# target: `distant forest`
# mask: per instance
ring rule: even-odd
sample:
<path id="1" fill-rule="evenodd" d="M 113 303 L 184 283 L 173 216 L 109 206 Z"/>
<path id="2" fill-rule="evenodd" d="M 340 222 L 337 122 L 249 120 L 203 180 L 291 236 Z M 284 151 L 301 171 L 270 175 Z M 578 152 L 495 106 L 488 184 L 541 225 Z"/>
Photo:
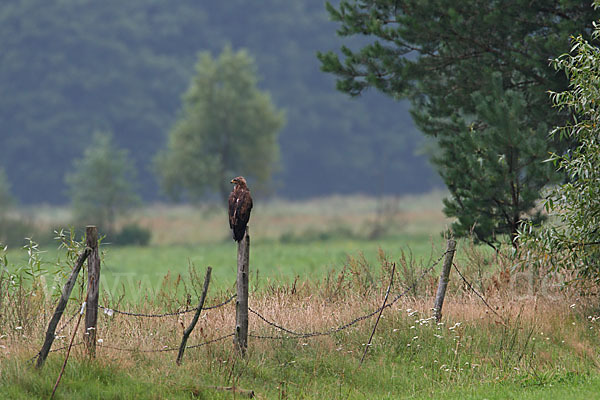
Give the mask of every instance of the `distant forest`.
<path id="1" fill-rule="evenodd" d="M 189 85 L 198 52 L 208 50 L 217 55 L 228 43 L 235 49 L 246 48 L 256 60 L 261 88 L 269 91 L 276 106 L 285 109 L 287 123 L 280 135 L 281 169 L 276 175 L 275 195 L 291 198 L 302 198 L 338 193 L 395 194 L 426 191 L 439 182 L 426 157 L 418 154 L 422 141 L 411 120 L 407 105 L 374 93 L 353 99 L 336 91 L 334 77 L 320 71 L 315 52 L 339 49 L 335 23 L 329 23 L 323 0 L 284 1 L 266 0 L 255 2 L 238 0 L 199 2 L 195 0 L 162 1 L 154 0 L 4 0 L 0 5 L 0 143 L 1 153 L 0 164 L 7 172 L 13 193 L 21 203 L 60 203 L 67 200 L 64 177 L 73 167 L 73 161 L 89 143 L 94 131 L 112 131 L 118 145 L 129 150 L 138 170 L 139 192 L 146 202 L 164 199 L 158 188 L 152 161 L 157 151 L 165 146 L 168 132 L 180 111 L 182 95 Z"/>

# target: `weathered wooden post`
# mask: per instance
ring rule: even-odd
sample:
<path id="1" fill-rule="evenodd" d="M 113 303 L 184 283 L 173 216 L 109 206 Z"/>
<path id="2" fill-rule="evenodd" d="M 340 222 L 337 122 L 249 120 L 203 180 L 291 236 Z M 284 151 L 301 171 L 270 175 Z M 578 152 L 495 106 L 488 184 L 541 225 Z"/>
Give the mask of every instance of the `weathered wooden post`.
<path id="1" fill-rule="evenodd" d="M 244 238 L 238 243 L 237 262 L 237 288 L 236 311 L 236 326 L 234 344 L 242 356 L 245 356 L 248 343 L 248 297 L 249 261 L 249 254 L 250 244 L 249 229 L 247 226 Z"/>
<path id="2" fill-rule="evenodd" d="M 212 268 L 209 266 L 206 273 L 203 290 L 198 307 L 197 306 L 196 312 L 189 326 L 185 330 L 183 334 L 182 341 L 180 345 L 178 355 L 176 361 L 176 365 L 181 365 L 181 361 L 184 354 L 185 349 L 187 341 L 196 324 L 198 320 L 204 304 L 207 295 L 211 274 Z"/>
<path id="3" fill-rule="evenodd" d="M 98 230 L 96 226 L 86 226 L 86 246 L 91 250 L 88 259 L 88 275 L 87 304 L 85 320 L 85 324 L 84 341 L 86 345 L 87 352 L 89 357 L 94 358 L 96 354 L 96 342 L 97 320 L 100 273 L 100 260 L 98 244 Z"/>
<path id="4" fill-rule="evenodd" d="M 442 314 L 441 312 L 449 279 L 449 276 L 456 247 L 456 241 L 453 239 L 448 239 L 447 243 L 447 247 L 446 251 L 442 270 L 439 281 L 438 286 L 434 307 L 434 311 L 437 322 L 439 322 L 441 318 Z"/>
<path id="5" fill-rule="evenodd" d="M 44 342 L 42 348 L 38 354 L 38 357 L 36 365 L 37 368 L 41 368 L 45 361 L 55 338 L 55 333 L 57 325 L 61 318 L 79 273 L 83 264 L 91 252 L 90 248 L 86 247 L 80 254 L 77 259 L 70 276 L 64 286 L 56 309 L 49 323 Z"/>

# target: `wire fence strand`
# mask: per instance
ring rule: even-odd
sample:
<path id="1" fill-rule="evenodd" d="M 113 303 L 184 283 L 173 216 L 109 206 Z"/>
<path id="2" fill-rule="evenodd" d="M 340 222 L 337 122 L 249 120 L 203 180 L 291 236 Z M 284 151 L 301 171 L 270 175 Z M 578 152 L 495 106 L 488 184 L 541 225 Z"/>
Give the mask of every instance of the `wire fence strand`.
<path id="1" fill-rule="evenodd" d="M 365 315 L 356 318 L 347 323 L 325 331 L 303 332 L 297 332 L 284 327 L 266 318 L 258 312 L 249 307 L 249 311 L 256 315 L 261 320 L 272 327 L 294 336 L 290 338 L 307 338 L 321 336 L 331 335 L 346 329 L 360 322 L 376 315 L 385 309 L 391 307 L 401 298 L 415 288 L 419 281 L 425 277 L 429 272 L 435 268 L 448 252 L 444 252 L 430 267 L 426 268 L 414 282 L 414 283 L 407 288 L 388 303 Z M 274 336 L 253 334 L 249 334 L 250 337 L 261 339 L 288 339 L 291 337 L 281 336 Z"/>
<path id="2" fill-rule="evenodd" d="M 56 352 L 67 349 L 70 346 L 68 345 L 57 348 L 49 350 L 48 353 Z M 38 358 L 40 353 L 38 352 L 36 355 L 26 361 L 30 364 L 37 358 Z M 84 342 L 77 342 L 79 343 L 75 343 L 70 347 L 75 347 L 84 344 Z M 76 313 L 79 314 L 79 313 L 80 312 Z"/>
<path id="3" fill-rule="evenodd" d="M 75 313 L 59 328 L 57 329 L 55 333 L 59 333 L 60 332 L 67 326 L 72 322 L 73 322 L 75 318 L 79 315 L 80 312 L 78 308 Z M 56 338 L 56 335 L 55 336 Z"/>
<path id="4" fill-rule="evenodd" d="M 493 312 L 496 316 L 500 318 L 503 324 L 504 324 L 504 317 L 499 314 L 486 300 L 473 286 L 465 277 L 458 268 L 454 262 L 453 266 L 465 284 L 466 284 L 470 291 L 472 291 L 476 296 L 480 298 L 487 308 Z"/>
<path id="5" fill-rule="evenodd" d="M 165 346 L 159 349 L 149 349 L 129 348 L 117 347 L 119 346 L 106 345 L 103 343 L 99 343 L 98 346 L 104 348 L 120 351 L 148 353 L 178 351 L 180 346 L 175 347 L 171 347 Z M 186 346 L 186 349 L 197 348 L 223 340 L 227 338 L 235 335 L 235 333 L 231 333 L 226 335 L 197 344 L 196 345 Z"/>
<path id="6" fill-rule="evenodd" d="M 389 302 L 384 304 L 373 311 L 353 319 L 345 324 L 322 331 L 304 332 L 299 332 L 289 329 L 270 320 L 265 317 L 257 311 L 249 307 L 248 310 L 269 326 L 287 334 L 292 336 L 274 335 L 262 335 L 249 333 L 249 337 L 260 339 L 273 339 L 277 340 L 286 339 L 297 339 L 331 335 L 351 327 L 382 312 L 383 310 L 392 306 L 416 287 L 419 282 L 436 267 L 448 252 L 444 252 L 435 262 L 427 268 L 423 270 L 419 277 L 408 287 L 403 291 L 397 295 Z M 112 313 L 138 317 L 157 318 L 180 315 L 195 311 L 197 307 L 175 312 L 171 312 L 160 314 L 137 313 L 129 311 L 124 311 L 99 305 L 98 308 L 103 310 L 107 314 L 112 315 Z M 164 346 L 158 349 L 153 349 L 127 348 L 109 345 L 99 342 L 98 347 L 120 351 L 149 353 L 177 351 L 180 347 L 172 347 Z M 188 349 L 193 348 L 197 348 L 220 341 L 235 336 L 235 332 L 194 345 L 187 346 Z M 502 318 L 472 286 L 466 279 L 454 264 L 455 268 L 463 280 L 474 293 L 479 296 L 486 306 L 499 317 Z M 204 310 L 210 310 L 225 306 L 233 300 L 236 296 L 235 294 L 222 302 L 212 306 L 201 308 Z M 57 330 L 59 332 L 69 325 L 78 314 L 77 312 Z M 65 349 L 69 346 L 65 346 L 49 351 L 54 352 Z M 72 345 L 77 346 L 83 344 L 83 341 Z M 34 360 L 39 355 L 35 355 L 30 361 Z"/>
<path id="7" fill-rule="evenodd" d="M 197 311 L 197 307 L 191 308 L 186 308 L 185 310 L 160 314 L 137 313 L 129 311 L 124 311 L 103 306 L 99 305 L 98 308 L 104 310 L 104 314 L 112 315 L 112 313 L 115 313 L 128 316 L 142 317 L 153 318 L 161 318 L 165 317 L 182 315 L 188 313 Z M 226 305 L 232 301 L 236 297 L 236 293 L 226 300 L 220 303 L 215 305 L 201 308 L 204 311 L 219 308 Z"/>

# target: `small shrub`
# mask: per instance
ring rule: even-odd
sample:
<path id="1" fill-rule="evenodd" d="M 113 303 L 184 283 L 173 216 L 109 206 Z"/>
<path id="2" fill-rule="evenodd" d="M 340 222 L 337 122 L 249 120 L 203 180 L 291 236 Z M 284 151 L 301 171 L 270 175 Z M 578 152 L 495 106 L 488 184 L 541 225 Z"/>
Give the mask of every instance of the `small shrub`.
<path id="1" fill-rule="evenodd" d="M 354 239 L 359 237 L 354 233 L 350 227 L 343 225 L 336 225 L 325 231 L 313 229 L 309 229 L 302 232 L 297 232 L 289 231 L 281 235 L 279 239 L 280 243 L 308 243 L 318 241 L 324 241 L 340 239 Z"/>
<path id="2" fill-rule="evenodd" d="M 35 239 L 37 243 L 44 244 L 52 243 L 52 236 L 50 232 L 43 232 L 32 223 L 26 220 L 6 217 L 8 218 L 0 218 L 0 242 L 12 248 L 17 248 L 23 246 L 27 243 L 27 238 L 31 238 Z"/>
<path id="3" fill-rule="evenodd" d="M 149 244 L 151 237 L 151 231 L 137 224 L 129 224 L 124 226 L 121 230 L 112 236 L 112 241 L 117 245 L 129 245 L 146 246 Z"/>

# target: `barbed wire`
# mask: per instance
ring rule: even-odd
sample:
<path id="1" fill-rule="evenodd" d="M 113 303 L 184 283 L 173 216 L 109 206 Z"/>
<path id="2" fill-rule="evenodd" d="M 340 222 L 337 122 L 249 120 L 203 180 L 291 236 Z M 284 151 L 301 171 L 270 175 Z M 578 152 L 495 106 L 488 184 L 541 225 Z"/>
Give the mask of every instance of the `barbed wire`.
<path id="1" fill-rule="evenodd" d="M 56 337 L 56 333 L 58 333 L 60 332 L 67 326 L 79 315 L 80 311 L 79 309 L 75 311 L 75 312 L 61 327 L 57 329 L 55 333 L 55 337 Z"/>
<path id="2" fill-rule="evenodd" d="M 104 310 L 104 313 L 110 315 L 114 313 L 130 316 L 140 317 L 157 318 L 180 315 L 196 311 L 198 307 L 191 308 L 187 308 L 184 310 L 175 312 L 171 312 L 160 314 L 154 314 L 138 313 L 127 311 L 123 311 L 99 305 L 98 308 Z M 211 306 L 207 307 L 203 307 L 202 310 L 209 310 L 218 308 L 226 305 L 236 297 L 236 293 L 221 303 Z"/>
<path id="3" fill-rule="evenodd" d="M 398 300 L 414 289 L 420 280 L 428 274 L 431 270 L 437 266 L 447 253 L 446 250 L 430 267 L 426 268 L 416 280 L 407 288 L 403 292 L 399 294 L 390 302 L 365 315 L 358 317 L 343 325 L 325 331 L 303 332 L 297 332 L 284 327 L 274 322 L 267 319 L 259 313 L 248 306 L 249 311 L 256 315 L 260 319 L 264 322 L 273 327 L 289 334 L 293 336 L 293 338 L 307 338 L 321 336 L 331 335 L 346 329 L 362 321 L 372 317 L 386 308 L 393 306 Z M 249 334 L 250 337 L 261 339 L 286 339 L 291 337 L 281 336 L 271 336 L 265 335 Z"/>
<path id="4" fill-rule="evenodd" d="M 192 348 L 196 348 L 223 340 L 229 337 L 231 337 L 235 336 L 235 332 L 222 336 L 218 338 L 214 339 L 198 344 L 186 347 L 187 349 Z"/>
<path id="5" fill-rule="evenodd" d="M 108 345 L 103 344 L 105 343 L 98 343 L 98 347 L 101 347 L 118 351 L 137 352 L 147 353 L 164 352 L 176 351 L 179 350 L 179 347 L 170 347 L 164 346 L 159 349 L 151 349 L 145 350 L 137 348 L 124 348 L 116 346 Z M 197 344 L 196 345 L 186 346 L 186 349 L 194 348 L 198 348 L 212 343 L 218 342 L 227 338 L 235 335 L 235 333 L 231 333 L 226 335 Z"/>
<path id="6" fill-rule="evenodd" d="M 492 307 L 490 305 L 486 300 L 473 286 L 465 277 L 458 268 L 454 262 L 453 266 L 463 281 L 473 293 L 477 295 L 486 306 L 489 309 L 498 317 L 500 318 L 503 323 L 504 323 L 504 318 Z"/>
<path id="7" fill-rule="evenodd" d="M 70 346 L 68 345 L 58 348 L 49 350 L 48 353 L 56 352 L 59 351 L 67 349 Z M 40 353 L 39 351 L 36 355 L 31 358 L 27 360 L 27 363 L 31 364 L 35 359 L 39 357 Z M 75 347 L 84 344 L 84 342 L 79 342 L 74 344 L 70 347 Z M 76 313 L 79 314 L 79 313 L 80 312 Z"/>
<path id="8" fill-rule="evenodd" d="M 144 350 L 137 348 L 124 348 L 116 346 L 108 345 L 101 343 L 98 343 L 98 347 L 102 347 L 105 348 L 119 351 L 136 352 L 148 353 L 178 351 L 180 347 L 170 347 L 164 346 L 160 349 L 154 349 Z M 197 344 L 196 345 L 186 346 L 186 349 L 197 348 L 210 344 L 218 342 L 230 337 L 234 337 L 235 333 L 231 333 L 226 335 Z M 49 353 L 56 352 L 62 350 L 67 349 L 69 345 L 50 350 Z M 36 355 L 27 361 L 30 365 L 39 355 L 39 351 Z M 84 344 L 83 342 L 74 343 L 72 347 L 78 346 Z"/>

